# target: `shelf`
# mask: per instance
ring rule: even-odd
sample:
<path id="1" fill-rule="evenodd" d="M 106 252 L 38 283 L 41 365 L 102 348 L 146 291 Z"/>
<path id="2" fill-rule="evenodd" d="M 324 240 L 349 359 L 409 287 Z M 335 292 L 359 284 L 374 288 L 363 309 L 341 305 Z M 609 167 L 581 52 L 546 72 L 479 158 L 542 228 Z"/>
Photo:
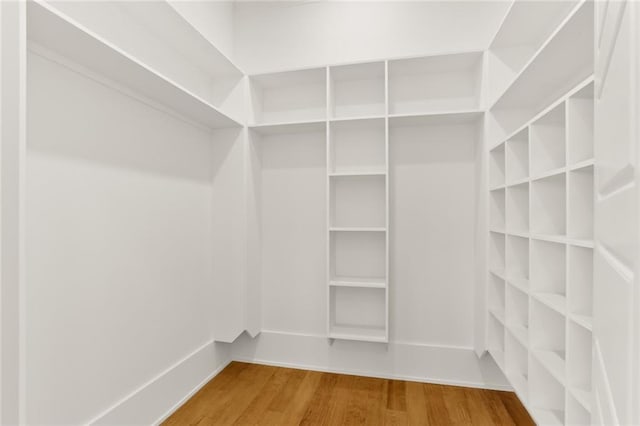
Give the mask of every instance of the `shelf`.
<path id="1" fill-rule="evenodd" d="M 508 325 L 508 329 L 511 333 L 520 343 L 520 344 L 526 348 L 528 348 L 529 344 L 528 342 L 529 332 L 528 327 L 520 325 L 512 324 Z"/>
<path id="2" fill-rule="evenodd" d="M 528 127 L 516 134 L 507 141 L 505 146 L 506 150 L 506 180 L 507 184 L 511 185 L 517 182 L 520 183 L 527 180 L 529 176 L 529 138 Z"/>
<path id="3" fill-rule="evenodd" d="M 346 118 L 376 115 L 384 115 L 386 111 L 385 104 L 385 62 L 380 62 L 370 63 L 330 67 L 329 71 L 330 77 L 330 115 L 334 118 Z"/>
<path id="4" fill-rule="evenodd" d="M 590 417 L 591 407 L 591 392 L 580 389 L 569 388 L 569 393 L 574 400 L 580 405 L 580 409 L 575 410 L 582 415 L 579 417 L 585 419 Z M 568 424 L 591 424 L 589 423 L 584 423 L 568 422 Z"/>
<path id="5" fill-rule="evenodd" d="M 506 227 L 509 232 L 529 232 L 530 225 L 529 224 L 530 219 L 529 214 L 529 183 L 524 183 L 519 185 L 506 188 L 506 214 L 507 220 Z"/>
<path id="6" fill-rule="evenodd" d="M 560 314 L 565 315 L 566 313 L 566 298 L 564 295 L 552 293 L 534 293 L 533 296 L 536 300 L 551 309 Z"/>
<path id="7" fill-rule="evenodd" d="M 536 176 L 555 169 L 561 168 L 566 166 L 566 127 L 565 106 L 564 102 L 560 104 L 530 125 L 531 148 L 531 175 Z"/>
<path id="8" fill-rule="evenodd" d="M 341 287 L 371 288 L 386 288 L 386 281 L 383 279 L 379 279 L 365 278 L 367 279 L 352 277 L 333 277 L 329 284 L 330 286 Z"/>
<path id="9" fill-rule="evenodd" d="M 595 191 L 594 180 L 594 167 L 591 166 L 568 172 L 568 237 L 577 239 L 592 240 L 594 235 L 594 195 Z"/>
<path id="10" fill-rule="evenodd" d="M 454 125 L 476 123 L 482 118 L 484 112 L 477 110 L 470 110 L 468 111 L 437 111 L 429 113 L 405 114 L 393 114 L 389 115 L 389 125 L 391 128 L 400 127 L 423 126 Z"/>
<path id="11" fill-rule="evenodd" d="M 358 177 L 379 176 L 385 176 L 387 175 L 386 171 L 382 170 L 378 171 L 374 170 L 368 171 L 365 170 L 361 171 L 349 171 L 335 172 L 329 173 L 329 176 L 338 178 L 341 177 Z"/>
<path id="12" fill-rule="evenodd" d="M 593 331 L 593 320 L 591 316 L 584 315 L 572 314 L 570 317 L 572 321 L 589 331 Z"/>
<path id="13" fill-rule="evenodd" d="M 355 232 L 362 233 L 368 233 L 372 232 L 377 233 L 382 233 L 386 232 L 386 228 L 382 227 L 330 227 L 329 230 L 331 232 L 347 232 L 351 233 Z"/>
<path id="14" fill-rule="evenodd" d="M 326 68 L 318 68 L 298 71 L 291 71 L 250 76 L 250 86 L 252 117 L 252 124 L 263 124 L 297 122 L 318 121 L 326 119 Z"/>
<path id="15" fill-rule="evenodd" d="M 489 332 L 488 339 L 489 337 L 488 345 L 489 351 L 500 368 L 504 370 L 505 335 L 505 331 L 503 323 L 498 318 L 493 315 L 490 315 L 489 320 Z"/>
<path id="16" fill-rule="evenodd" d="M 531 215 L 530 220 L 532 234 L 553 235 L 565 236 L 567 228 L 566 221 L 566 176 L 562 174 L 538 180 L 532 182 L 530 187 L 531 193 Z"/>
<path id="17" fill-rule="evenodd" d="M 557 425 L 559 426 L 564 425 L 564 411 L 559 409 L 560 410 L 533 409 L 533 417 L 538 425 L 551 426 Z"/>
<path id="18" fill-rule="evenodd" d="M 545 42 L 535 55 L 513 79 L 513 83 L 500 95 L 491 108 L 501 132 L 507 134 L 516 129 L 547 106 L 590 76 L 593 72 L 594 56 L 593 47 L 594 25 L 594 6 L 592 2 L 581 2 L 564 22 Z"/>
<path id="19" fill-rule="evenodd" d="M 330 123 L 329 158 L 329 169 L 331 173 L 349 172 L 353 173 L 362 171 L 367 172 L 372 170 L 383 171 L 387 168 L 385 134 L 385 119 L 360 119 Z"/>
<path id="20" fill-rule="evenodd" d="M 330 179 L 330 217 L 331 229 L 342 228 L 379 228 L 384 229 L 386 222 L 386 176 L 343 176 Z"/>
<path id="21" fill-rule="evenodd" d="M 330 320 L 329 337 L 339 339 L 374 341 L 379 342 L 387 340 L 386 325 L 386 289 L 382 288 L 348 287 L 340 286 L 330 287 Z"/>
<path id="22" fill-rule="evenodd" d="M 489 82 L 489 94 L 490 100 L 495 100 L 513 81 L 567 15 L 577 2 L 513 2 L 488 50 Z"/>
<path id="23" fill-rule="evenodd" d="M 553 377 L 561 383 L 564 383 L 565 367 L 564 352 L 558 351 L 546 351 L 538 350 L 534 351 L 534 355 L 537 359 L 549 372 Z"/>
<path id="24" fill-rule="evenodd" d="M 566 425 L 571 426 L 581 426 L 593 424 L 591 418 L 589 403 L 590 397 L 581 393 L 576 393 L 572 390 L 570 390 L 567 400 L 566 421 Z"/>
<path id="25" fill-rule="evenodd" d="M 533 354 L 540 364 L 560 383 L 564 384 L 565 379 L 566 351 L 566 327 L 565 317 L 542 304 L 538 300 L 534 299 L 531 305 L 531 321 L 529 337 L 530 347 Z"/>
<path id="26" fill-rule="evenodd" d="M 572 165 L 593 159 L 594 155 L 594 83 L 591 83 L 570 97 L 567 102 L 567 126 L 568 164 Z"/>
<path id="27" fill-rule="evenodd" d="M 64 57 L 117 83 L 138 94 L 206 127 L 213 128 L 242 127 L 241 123 L 235 121 L 221 112 L 213 105 L 134 58 L 43 3 L 31 1 L 27 3 L 27 24 L 29 41 L 56 54 Z"/>
<path id="28" fill-rule="evenodd" d="M 507 282 L 514 287 L 520 290 L 526 294 L 529 290 L 529 280 L 528 280 L 524 278 L 517 278 L 509 277 L 508 279 L 507 277 Z"/>
<path id="29" fill-rule="evenodd" d="M 512 384 L 518 393 L 520 395 L 526 398 L 528 391 L 528 352 L 526 346 L 523 346 L 519 339 L 516 338 L 510 334 L 507 334 L 505 342 L 505 368 L 506 374 L 510 379 Z"/>
<path id="30" fill-rule="evenodd" d="M 490 151 L 489 158 L 489 177 L 490 187 L 494 188 L 505 185 L 506 179 L 505 144 L 501 144 Z"/>
<path id="31" fill-rule="evenodd" d="M 389 114 L 403 114 L 424 113 L 438 111 L 455 111 L 477 109 L 480 104 L 480 90 L 482 78 L 482 52 L 465 53 L 389 61 Z"/>
<path id="32" fill-rule="evenodd" d="M 514 287 L 509 286 L 506 290 L 506 321 L 508 327 L 519 331 L 528 330 L 529 318 L 529 299 L 527 294 Z M 528 339 L 527 340 L 528 331 L 524 331 L 525 336 L 519 336 L 524 338 L 524 344 L 527 345 Z"/>
<path id="33" fill-rule="evenodd" d="M 326 125 L 324 121 L 310 121 L 308 122 L 296 122 L 282 123 L 266 124 L 253 126 L 249 126 L 249 129 L 261 135 L 273 135 L 290 134 L 307 133 L 326 132 Z"/>

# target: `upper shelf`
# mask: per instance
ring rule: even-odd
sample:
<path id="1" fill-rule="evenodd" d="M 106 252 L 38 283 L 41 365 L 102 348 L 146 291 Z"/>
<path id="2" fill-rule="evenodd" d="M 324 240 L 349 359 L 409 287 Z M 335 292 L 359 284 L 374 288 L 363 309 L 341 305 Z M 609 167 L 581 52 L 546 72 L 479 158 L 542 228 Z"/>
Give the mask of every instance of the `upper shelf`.
<path id="1" fill-rule="evenodd" d="M 551 36 L 515 78 L 513 82 L 491 107 L 491 111 L 500 111 L 525 110 L 534 114 L 584 80 L 592 74 L 594 57 L 592 38 L 593 34 L 594 8 L 593 2 L 585 1 L 580 4 L 558 29 Z"/>
<path id="2" fill-rule="evenodd" d="M 235 64 L 214 45 L 180 13 L 180 2 L 175 6 L 168 1 L 143 2 L 127 1 L 119 4 L 123 8 L 139 22 L 143 24 L 155 37 L 176 48 L 179 52 L 198 64 L 212 76 L 220 78 L 228 77 L 241 78 L 244 74 Z"/>
<path id="3" fill-rule="evenodd" d="M 161 104 L 187 118 L 213 129 L 218 128 L 241 127 L 242 124 L 228 117 L 211 104 L 109 43 L 74 21 L 41 2 L 28 1 L 27 25 L 29 41 L 68 59 L 113 81 L 155 102 Z"/>

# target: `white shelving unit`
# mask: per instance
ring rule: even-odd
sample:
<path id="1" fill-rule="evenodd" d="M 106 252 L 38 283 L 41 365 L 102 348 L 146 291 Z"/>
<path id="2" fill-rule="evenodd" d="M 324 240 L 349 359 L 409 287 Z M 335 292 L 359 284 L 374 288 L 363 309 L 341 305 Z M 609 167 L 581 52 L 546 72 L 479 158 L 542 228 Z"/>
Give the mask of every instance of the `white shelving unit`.
<path id="1" fill-rule="evenodd" d="M 593 145 L 593 81 L 587 79 L 504 138 L 490 150 L 488 158 L 489 263 L 488 284 L 488 349 L 513 386 L 519 397 L 538 424 L 590 424 L 591 408 L 591 358 L 592 344 L 594 188 Z"/>
<path id="2" fill-rule="evenodd" d="M 179 115 L 209 128 L 243 127 L 241 123 L 224 114 L 219 108 L 201 96 L 190 91 L 180 84 L 168 78 L 158 71 L 140 61 L 53 8 L 42 2 L 30 1 L 28 5 L 27 24 L 30 49 L 41 55 L 63 62 L 72 67 L 78 67 L 96 74 L 112 83 Z M 226 61 L 222 61 L 223 72 L 227 74 L 229 65 Z"/>

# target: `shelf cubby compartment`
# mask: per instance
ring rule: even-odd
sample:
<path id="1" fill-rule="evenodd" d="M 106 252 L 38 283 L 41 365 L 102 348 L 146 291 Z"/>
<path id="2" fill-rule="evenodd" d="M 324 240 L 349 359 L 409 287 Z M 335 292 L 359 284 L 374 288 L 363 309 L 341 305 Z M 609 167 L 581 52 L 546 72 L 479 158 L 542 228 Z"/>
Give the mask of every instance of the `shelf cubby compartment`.
<path id="1" fill-rule="evenodd" d="M 507 326 L 512 333 L 520 342 L 524 347 L 528 346 L 529 322 L 529 299 L 527 294 L 517 288 L 509 285 L 506 290 L 506 320 Z"/>
<path id="2" fill-rule="evenodd" d="M 535 177 L 557 169 L 562 168 L 566 165 L 566 127 L 565 104 L 561 103 L 543 116 L 530 125 L 531 176 Z"/>
<path id="3" fill-rule="evenodd" d="M 504 360 L 505 348 L 505 328 L 503 323 L 498 318 L 493 315 L 489 315 L 489 325 L 488 342 L 489 352 L 492 356 L 500 368 L 504 369 L 504 365 L 505 359 Z"/>
<path id="4" fill-rule="evenodd" d="M 500 230 L 502 231 L 505 230 L 506 220 L 505 195 L 505 189 L 500 189 L 494 190 L 490 192 L 490 219 L 491 229 Z"/>
<path id="5" fill-rule="evenodd" d="M 282 123 L 312 121 L 318 121 L 326 119 L 326 68 L 320 68 L 298 71 L 293 71 L 256 75 L 250 77 L 251 103 L 253 114 L 253 124 Z"/>
<path id="6" fill-rule="evenodd" d="M 594 84 L 591 83 L 570 97 L 567 102 L 567 123 L 568 165 L 573 165 L 585 161 L 594 159 Z"/>
<path id="7" fill-rule="evenodd" d="M 386 113 L 385 100 L 385 62 L 380 62 L 330 67 L 330 114 L 332 118 L 345 118 L 375 116 L 382 116 Z"/>
<path id="8" fill-rule="evenodd" d="M 385 232 L 355 231 L 350 232 L 338 231 L 331 231 L 330 236 L 330 281 L 340 281 L 347 282 L 355 280 L 380 282 L 386 280 L 386 237 Z"/>
<path id="9" fill-rule="evenodd" d="M 387 319 L 386 290 L 377 288 L 361 288 L 332 286 L 330 290 L 330 310 L 329 337 L 337 339 L 357 340 L 379 342 L 387 342 Z"/>
<path id="10" fill-rule="evenodd" d="M 528 287 L 530 278 L 529 255 L 529 240 L 523 237 L 508 235 L 506 243 L 506 268 L 505 273 L 508 281 L 512 283 L 515 286 L 524 289 Z"/>
<path id="11" fill-rule="evenodd" d="M 510 332 L 506 334 L 505 343 L 505 368 L 506 374 L 523 403 L 526 403 L 528 396 L 528 378 L 529 374 L 528 363 L 528 353 L 527 348 Z"/>
<path id="12" fill-rule="evenodd" d="M 574 323 L 569 323 L 567 341 L 567 386 L 571 392 L 586 409 L 590 407 L 591 394 L 592 354 L 592 332 Z"/>
<path id="13" fill-rule="evenodd" d="M 506 194 L 506 209 L 507 221 L 506 226 L 507 232 L 511 232 L 528 233 L 530 228 L 529 223 L 529 183 L 525 182 L 514 186 L 507 187 Z"/>
<path id="14" fill-rule="evenodd" d="M 534 356 L 557 381 L 564 384 L 566 372 L 566 324 L 565 317 L 554 310 L 534 299 L 531 306 L 530 347 L 531 351 Z"/>
<path id="15" fill-rule="evenodd" d="M 575 239 L 592 240 L 594 231 L 594 167 L 592 166 L 584 167 L 575 170 L 571 170 L 568 174 L 568 236 Z"/>
<path id="16" fill-rule="evenodd" d="M 531 289 L 536 298 L 551 308 L 563 314 L 566 312 L 566 247 L 564 244 L 552 242 L 533 240 L 531 246 Z"/>
<path id="17" fill-rule="evenodd" d="M 593 424 L 591 420 L 591 414 L 572 394 L 568 394 L 567 398 L 566 413 L 566 426 L 587 426 Z"/>
<path id="18" fill-rule="evenodd" d="M 489 279 L 489 308 L 492 313 L 498 317 L 504 319 L 505 311 L 505 281 L 501 278 L 493 274 L 490 274 Z"/>
<path id="19" fill-rule="evenodd" d="M 572 318 L 585 327 L 590 328 L 592 315 L 593 299 L 593 258 L 594 254 L 592 248 L 570 246 L 568 249 L 568 311 Z"/>
<path id="20" fill-rule="evenodd" d="M 531 192 L 530 225 L 531 233 L 552 236 L 565 236 L 567 228 L 566 221 L 566 174 L 562 173 L 533 181 L 530 188 Z"/>
<path id="21" fill-rule="evenodd" d="M 335 173 L 381 173 L 386 171 L 387 157 L 385 139 L 385 119 L 362 119 L 334 122 L 330 122 L 330 172 Z"/>
<path id="22" fill-rule="evenodd" d="M 510 184 L 524 180 L 529 177 L 529 137 L 528 128 L 527 127 L 509 139 L 506 143 L 506 180 L 507 184 Z"/>
<path id="23" fill-rule="evenodd" d="M 503 143 L 496 147 L 491 150 L 489 157 L 490 187 L 493 188 L 499 187 L 505 185 L 505 178 L 506 180 L 505 169 L 506 164 L 505 161 L 505 144 Z"/>
<path id="24" fill-rule="evenodd" d="M 480 92 L 482 77 L 482 52 L 465 53 L 408 59 L 394 60 L 389 62 L 389 114 L 408 114 L 468 110 L 478 109 L 480 102 Z"/>
<path id="25" fill-rule="evenodd" d="M 494 272 L 504 277 L 505 269 L 505 235 L 501 233 L 494 232 L 490 232 L 489 243 L 489 261 L 490 269 Z"/>
<path id="26" fill-rule="evenodd" d="M 529 403 L 530 411 L 534 419 L 537 424 L 547 426 L 564 425 L 565 421 L 565 387 L 534 357 L 529 359 Z"/>
<path id="27" fill-rule="evenodd" d="M 386 175 L 373 175 L 371 176 L 331 176 L 330 181 L 330 203 L 331 207 L 330 218 L 331 226 L 337 228 L 351 228 L 364 227 L 368 228 L 385 227 L 386 223 Z"/>

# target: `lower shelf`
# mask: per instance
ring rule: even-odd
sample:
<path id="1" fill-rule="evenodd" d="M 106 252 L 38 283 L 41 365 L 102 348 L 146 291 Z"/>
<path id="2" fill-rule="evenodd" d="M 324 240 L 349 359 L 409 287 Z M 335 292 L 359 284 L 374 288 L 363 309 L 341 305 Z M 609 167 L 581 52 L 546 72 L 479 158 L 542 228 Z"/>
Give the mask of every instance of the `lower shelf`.
<path id="1" fill-rule="evenodd" d="M 344 287 L 367 288 L 381 288 L 381 289 L 386 287 L 386 282 L 384 278 L 367 278 L 345 277 L 334 277 L 329 283 L 330 286 L 335 287 Z"/>
<path id="2" fill-rule="evenodd" d="M 333 339 L 362 341 L 384 343 L 388 342 L 385 329 L 378 327 L 354 326 L 348 326 L 332 325 L 329 334 L 329 338 Z"/>
<path id="3" fill-rule="evenodd" d="M 564 425 L 564 412 L 559 410 L 539 409 L 534 409 L 532 414 L 537 424 L 542 425 L 548 426 L 555 425 Z"/>

